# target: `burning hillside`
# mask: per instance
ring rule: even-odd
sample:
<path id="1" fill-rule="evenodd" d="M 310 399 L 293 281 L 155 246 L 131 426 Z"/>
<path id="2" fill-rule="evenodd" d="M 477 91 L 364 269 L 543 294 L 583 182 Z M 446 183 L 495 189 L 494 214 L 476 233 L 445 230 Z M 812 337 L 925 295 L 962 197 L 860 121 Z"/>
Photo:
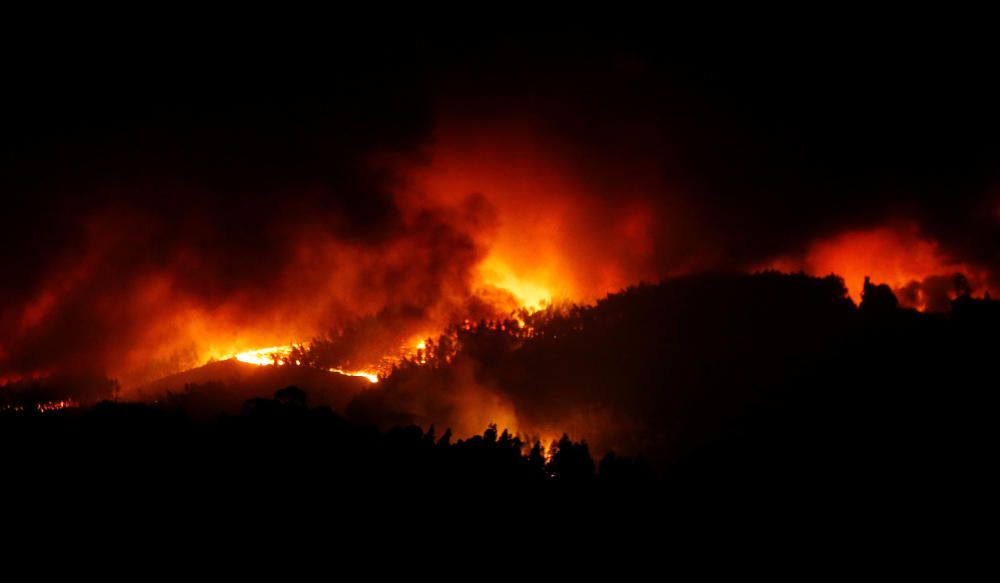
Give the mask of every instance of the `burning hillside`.
<path id="1" fill-rule="evenodd" d="M 701 309 L 697 295 L 664 293 L 672 314 L 662 321 L 661 306 L 647 306 L 654 329 L 628 310 L 639 340 L 624 336 L 605 315 L 626 298 L 647 301 L 631 287 L 664 282 L 668 290 L 712 273 L 752 273 L 767 269 L 843 278 L 847 300 L 861 303 L 865 278 L 888 285 L 901 306 L 945 314 L 956 299 L 997 293 L 1000 252 L 996 171 L 996 99 L 974 70 L 917 57 L 886 70 L 880 52 L 831 53 L 822 42 L 787 54 L 756 45 L 741 54 L 702 52 L 688 62 L 659 34 L 558 32 L 460 39 L 465 49 L 403 36 L 371 53 L 355 44 L 319 46 L 269 67 L 252 57 L 205 69 L 199 54 L 175 68 L 173 53 L 135 65 L 124 52 L 96 60 L 84 93 L 64 87 L 84 69 L 74 60 L 46 65 L 48 83 L 14 82 L 7 96 L 2 172 L 8 222 L 0 234 L 0 390 L 12 391 L 53 378 L 99 379 L 118 388 L 81 391 L 91 398 L 145 399 L 157 381 L 228 361 L 307 374 L 311 383 L 355 375 L 348 401 L 357 415 L 452 424 L 471 434 L 493 421 L 546 436 L 571 427 L 590 437 L 619 433 L 607 446 L 644 443 L 650 423 L 629 417 L 654 375 L 643 368 L 654 346 L 683 361 L 673 322 Z M 551 340 L 593 357 L 582 365 L 536 349 Z M 601 323 L 602 335 L 558 312 L 564 305 Z M 670 363 L 685 384 L 716 374 Z M 480 335 L 513 362 L 487 352 L 469 357 Z M 727 293 L 725 303 L 753 302 L 753 290 Z M 459 342 L 454 358 L 441 367 L 442 342 Z M 571 326 L 570 335 L 547 331 L 557 325 Z M 608 365 L 597 346 L 617 354 Z M 689 321 L 696 343 L 708 343 Z M 714 338 L 732 336 L 720 323 Z"/>

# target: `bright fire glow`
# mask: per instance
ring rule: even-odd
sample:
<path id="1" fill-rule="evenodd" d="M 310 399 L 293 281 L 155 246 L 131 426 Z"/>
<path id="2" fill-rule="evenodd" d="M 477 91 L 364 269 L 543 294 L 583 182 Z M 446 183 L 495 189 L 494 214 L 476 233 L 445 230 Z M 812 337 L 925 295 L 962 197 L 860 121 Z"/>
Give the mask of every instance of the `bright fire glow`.
<path id="1" fill-rule="evenodd" d="M 376 373 L 361 371 L 348 371 L 340 369 L 328 369 L 332 372 L 337 373 L 348 376 L 358 377 L 362 377 L 367 379 L 370 383 L 374 384 L 378 382 L 379 380 L 378 374 Z"/>
<path id="2" fill-rule="evenodd" d="M 539 285 L 537 281 L 547 279 L 547 274 L 536 274 L 530 279 L 522 277 L 501 260 L 491 256 L 481 267 L 481 276 L 485 283 L 510 291 L 524 307 L 532 310 L 541 308 L 552 301 L 553 295 L 546 287 Z"/>
<path id="3" fill-rule="evenodd" d="M 260 366 L 277 365 L 283 365 L 297 344 L 289 344 L 290 345 L 264 347 L 224 356 L 221 360 L 235 359 L 239 361 Z M 365 378 L 372 383 L 377 383 L 379 379 L 377 372 L 365 371 L 349 371 L 335 368 L 328 371 L 348 376 Z M 424 348 L 422 341 L 419 348 Z"/>
<path id="4" fill-rule="evenodd" d="M 220 360 L 227 360 L 233 358 L 239 361 L 251 364 L 262 365 L 284 364 L 284 359 L 292 352 L 295 344 L 282 346 L 274 346 L 250 350 L 222 357 Z"/>

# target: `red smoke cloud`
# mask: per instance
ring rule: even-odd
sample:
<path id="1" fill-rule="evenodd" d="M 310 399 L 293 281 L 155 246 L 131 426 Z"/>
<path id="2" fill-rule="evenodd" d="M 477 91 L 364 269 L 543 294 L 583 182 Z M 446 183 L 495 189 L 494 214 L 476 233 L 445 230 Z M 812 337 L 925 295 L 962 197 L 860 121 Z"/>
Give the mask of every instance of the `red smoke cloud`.
<path id="1" fill-rule="evenodd" d="M 975 268 L 948 255 L 938 242 L 922 236 L 915 223 L 905 223 L 865 230 L 850 231 L 812 243 L 801 257 L 786 256 L 770 263 L 768 267 L 788 272 L 802 271 L 815 276 L 834 274 L 842 277 L 850 295 L 856 302 L 860 301 L 864 279 L 869 276 L 873 282 L 888 284 L 895 292 L 902 305 L 922 310 L 943 311 L 948 309 L 948 301 L 955 296 L 954 275 L 963 274 L 973 289 L 980 293 L 986 291 L 990 274 L 985 270 Z"/>
<path id="2" fill-rule="evenodd" d="M 497 229 L 487 237 L 489 251 L 478 268 L 479 283 L 507 288 L 529 305 L 551 298 L 591 301 L 643 279 L 656 280 L 677 269 L 663 268 L 664 252 L 675 229 L 663 209 L 664 187 L 650 168 L 638 159 L 628 168 L 617 166 L 615 159 L 591 159 L 580 145 L 571 143 L 533 116 L 502 115 L 498 118 L 462 118 L 444 113 L 426 148 L 424 164 L 410 166 L 407 198 L 451 205 L 472 193 L 481 193 L 496 211 Z"/>
<path id="3" fill-rule="evenodd" d="M 492 231 L 493 211 L 482 197 L 471 196 L 446 207 L 429 205 L 400 209 L 389 236 L 355 241 L 332 232 L 321 220 L 299 215 L 292 225 L 277 217 L 269 227 L 280 235 L 236 251 L 198 246 L 199 230 L 189 231 L 151 258 L 143 255 L 169 227 L 148 214 L 128 217 L 112 210 L 77 220 L 83 234 L 77 247 L 60 250 L 34 289 L 16 302 L 7 302 L 2 315 L 5 331 L 1 354 L 4 376 L 13 379 L 50 370 L 105 373 L 119 379 L 125 389 L 227 355 L 258 347 L 306 341 L 368 314 L 405 311 L 406 318 L 396 318 L 395 337 L 382 349 L 391 350 L 415 337 L 433 333 L 457 317 L 494 317 L 498 312 L 483 311 L 494 304 L 505 313 L 515 306 L 508 296 L 494 292 L 486 302 L 476 294 L 475 269 L 487 252 L 481 241 Z"/>

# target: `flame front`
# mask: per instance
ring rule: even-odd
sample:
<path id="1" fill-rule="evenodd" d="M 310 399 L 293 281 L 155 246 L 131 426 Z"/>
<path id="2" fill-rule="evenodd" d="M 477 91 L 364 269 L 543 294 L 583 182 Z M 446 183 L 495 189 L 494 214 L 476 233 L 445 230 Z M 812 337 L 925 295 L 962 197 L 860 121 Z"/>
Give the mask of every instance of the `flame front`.
<path id="1" fill-rule="evenodd" d="M 378 383 L 379 378 L 377 373 L 362 371 L 347 371 L 342 369 L 332 368 L 328 371 L 348 376 L 361 377 L 365 378 L 373 384 Z"/>
<path id="2" fill-rule="evenodd" d="M 294 344 L 272 346 L 249 350 L 224 356 L 218 360 L 227 360 L 234 359 L 242 362 L 259 366 L 282 366 L 288 363 L 294 350 L 303 346 L 302 344 Z M 339 368 L 329 368 L 329 372 L 356 377 L 363 377 L 373 384 L 379 381 L 378 372 L 371 370 L 347 370 Z M 294 364 L 301 365 L 301 361 L 296 360 Z M 419 345 L 422 349 L 423 342 Z"/>
<path id="3" fill-rule="evenodd" d="M 286 360 L 296 345 L 292 344 L 289 345 L 268 347 L 250 350 L 226 356 L 220 360 L 235 359 L 242 362 L 258 365 L 281 365 L 285 364 Z"/>

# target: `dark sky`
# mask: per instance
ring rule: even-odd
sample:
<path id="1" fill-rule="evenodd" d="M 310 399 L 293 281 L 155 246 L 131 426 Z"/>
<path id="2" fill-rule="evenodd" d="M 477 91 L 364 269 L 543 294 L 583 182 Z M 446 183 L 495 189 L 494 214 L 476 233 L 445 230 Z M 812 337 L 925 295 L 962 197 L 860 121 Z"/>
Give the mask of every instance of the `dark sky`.
<path id="1" fill-rule="evenodd" d="M 611 167 L 628 165 L 619 151 L 657 164 L 695 195 L 725 226 L 750 235 L 761 252 L 786 247 L 791 240 L 854 222 L 875 222 L 887 213 L 914 212 L 935 236 L 955 235 L 952 222 L 965 226 L 992 187 L 997 146 L 996 88 L 990 69 L 993 54 L 986 40 L 958 30 L 826 29 L 714 29 L 702 35 L 676 24 L 658 27 L 577 26 L 529 31 L 442 27 L 426 34 L 395 27 L 379 36 L 332 34 L 322 37 L 283 29 L 270 35 L 205 29 L 193 36 L 145 35 L 143 30 L 116 36 L 33 37 L 31 44 L 8 40 L 3 151 L 8 193 L 45 189 L 46 205 L 92 207 L 126 195 L 106 193 L 108 184 L 183 182 L 212 192 L 212 205 L 301 184 L 337 185 L 337 195 L 321 201 L 358 220 L 363 234 L 393 205 L 372 193 L 378 177 L 364 176 L 355 159 L 377 150 L 411 151 L 420 146 L 434 127 L 440 101 L 469 117 L 497 116 L 520 110 L 546 117 L 549 131 L 578 149 L 596 151 Z M 102 194 L 80 195 L 80 182 Z"/>
<path id="2" fill-rule="evenodd" d="M 568 267 L 580 280 L 624 283 L 698 269 L 743 269 L 807 252 L 814 243 L 848 232 L 907 223 L 949 261 L 983 270 L 991 287 L 1000 248 L 1000 202 L 996 189 L 999 121 L 994 49 L 978 31 L 933 21 L 918 26 L 898 21 L 859 26 L 806 18 L 796 26 L 735 24 L 692 27 L 682 18 L 633 25 L 610 18 L 599 25 L 517 26 L 503 24 L 356 26 L 345 20 L 306 28 L 206 24 L 189 29 L 148 24 L 120 33 L 90 27 L 29 29 L 4 41 L 0 179 L 6 219 L 0 237 L 0 325 L 0 373 L 21 374 L 84 362 L 106 367 L 138 343 L 169 344 L 155 359 L 177 362 L 182 348 L 165 337 L 197 334 L 179 324 L 165 325 L 161 309 L 256 328 L 255 317 L 317 322 L 300 328 L 307 336 L 346 317 L 414 303 L 429 314 L 454 316 L 475 284 L 475 266 L 490 253 L 491 233 L 511 228 L 513 208 L 530 224 L 550 199 L 576 211 L 559 224 Z M 454 185 L 483 196 L 458 203 L 412 177 L 416 167 L 440 177 L 441 151 L 460 152 L 450 168 L 470 164 L 467 144 L 493 162 L 480 186 L 471 169 Z M 547 184 L 538 169 L 552 167 L 578 187 L 529 196 L 490 188 L 514 180 Z M 399 193 L 420 190 L 426 197 L 416 204 Z M 129 362 L 153 356 L 133 350 Z M 315 272 L 288 266 L 320 264 Z M 595 284 L 586 293 L 610 291 Z"/>

